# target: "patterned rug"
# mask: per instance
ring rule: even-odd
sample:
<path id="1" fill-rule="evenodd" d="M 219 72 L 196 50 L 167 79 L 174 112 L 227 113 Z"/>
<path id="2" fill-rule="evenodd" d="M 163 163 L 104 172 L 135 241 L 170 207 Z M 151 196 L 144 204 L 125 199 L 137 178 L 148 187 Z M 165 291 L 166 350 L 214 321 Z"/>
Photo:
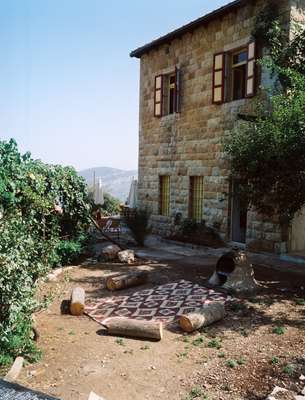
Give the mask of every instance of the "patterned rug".
<path id="1" fill-rule="evenodd" d="M 106 318 L 113 317 L 125 317 L 142 320 L 155 320 L 167 323 L 173 322 L 183 314 L 196 311 L 202 308 L 203 305 L 213 301 L 225 302 L 228 298 L 225 294 L 216 291 L 182 279 L 181 281 L 157 286 L 151 289 L 145 289 L 135 292 L 128 296 L 118 296 L 96 299 L 89 299 L 86 304 L 85 311 L 89 316 L 101 324 Z"/>

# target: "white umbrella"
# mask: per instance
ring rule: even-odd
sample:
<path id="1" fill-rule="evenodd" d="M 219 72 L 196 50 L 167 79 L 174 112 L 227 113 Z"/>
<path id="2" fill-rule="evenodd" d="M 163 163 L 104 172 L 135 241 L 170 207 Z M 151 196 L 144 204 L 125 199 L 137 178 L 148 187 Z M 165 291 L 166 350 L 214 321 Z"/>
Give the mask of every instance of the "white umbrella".
<path id="1" fill-rule="evenodd" d="M 129 194 L 127 201 L 127 205 L 131 208 L 133 209 L 137 207 L 137 201 L 138 181 L 133 178 L 132 182 L 131 183 Z"/>
<path id="2" fill-rule="evenodd" d="M 104 195 L 103 191 L 102 182 L 101 178 L 98 178 L 98 179 L 94 186 L 94 201 L 96 205 L 103 205 L 104 203 Z"/>

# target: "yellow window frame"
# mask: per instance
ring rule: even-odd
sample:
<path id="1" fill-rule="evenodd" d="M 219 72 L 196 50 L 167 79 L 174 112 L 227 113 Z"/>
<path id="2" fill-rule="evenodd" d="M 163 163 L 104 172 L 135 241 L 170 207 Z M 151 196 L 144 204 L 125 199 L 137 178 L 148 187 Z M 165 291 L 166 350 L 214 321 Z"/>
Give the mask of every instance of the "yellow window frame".
<path id="1" fill-rule="evenodd" d="M 189 214 L 190 218 L 197 221 L 197 222 L 201 222 L 203 219 L 204 194 L 204 183 L 203 176 L 191 176 L 190 179 L 190 201 Z"/>
<path id="2" fill-rule="evenodd" d="M 170 176 L 166 175 L 163 175 L 159 177 L 160 195 L 160 200 L 159 209 L 160 215 L 165 216 L 170 216 Z"/>

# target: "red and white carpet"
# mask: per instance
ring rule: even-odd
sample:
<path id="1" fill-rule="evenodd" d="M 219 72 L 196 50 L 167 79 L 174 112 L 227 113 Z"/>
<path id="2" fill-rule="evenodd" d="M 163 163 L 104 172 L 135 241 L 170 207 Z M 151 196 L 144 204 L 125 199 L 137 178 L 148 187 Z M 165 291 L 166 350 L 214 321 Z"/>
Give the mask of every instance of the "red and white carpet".
<path id="1" fill-rule="evenodd" d="M 213 301 L 226 302 L 229 297 L 225 294 L 181 279 L 181 281 L 157 286 L 151 289 L 144 289 L 136 291 L 130 295 L 115 296 L 97 299 L 89 299 L 86 304 L 85 311 L 91 318 L 102 324 L 105 319 L 111 317 L 125 317 L 142 320 L 156 320 L 168 323 L 175 321 L 181 315 L 201 309 L 203 305 Z"/>

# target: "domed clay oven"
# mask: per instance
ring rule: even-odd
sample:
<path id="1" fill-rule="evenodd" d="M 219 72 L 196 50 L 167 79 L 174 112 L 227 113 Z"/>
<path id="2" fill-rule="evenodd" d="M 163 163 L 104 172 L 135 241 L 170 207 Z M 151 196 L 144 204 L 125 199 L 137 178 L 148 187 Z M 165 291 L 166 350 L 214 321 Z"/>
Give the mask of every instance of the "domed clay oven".
<path id="1" fill-rule="evenodd" d="M 249 292 L 257 290 L 258 285 L 254 277 L 254 273 L 252 265 L 249 261 L 247 256 L 245 252 L 234 248 L 229 252 L 220 257 L 217 263 L 216 268 L 214 273 L 209 280 L 208 283 L 213 286 L 219 286 L 225 289 L 237 292 Z"/>

